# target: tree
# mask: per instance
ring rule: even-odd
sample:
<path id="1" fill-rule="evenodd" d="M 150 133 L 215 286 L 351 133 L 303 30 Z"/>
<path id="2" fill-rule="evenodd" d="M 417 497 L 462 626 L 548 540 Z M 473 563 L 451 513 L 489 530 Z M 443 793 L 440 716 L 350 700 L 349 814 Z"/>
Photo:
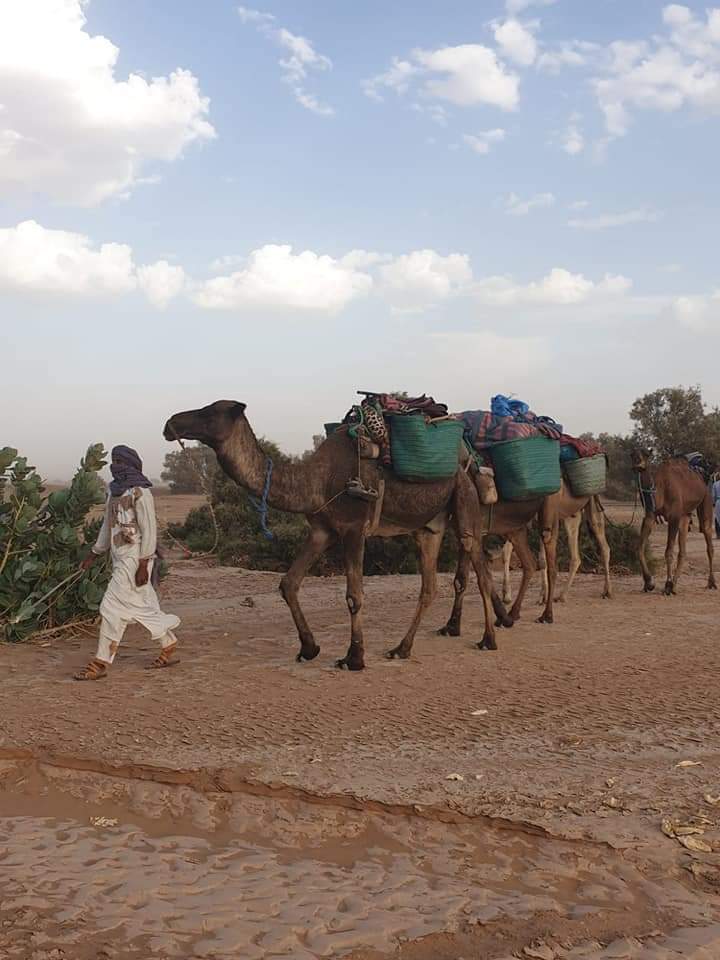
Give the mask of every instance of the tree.
<path id="1" fill-rule="evenodd" d="M 217 460 L 214 452 L 210 447 L 199 444 L 194 446 L 188 446 L 183 450 L 173 451 L 166 454 L 164 461 L 164 468 L 161 474 L 162 481 L 168 484 L 173 494 L 194 494 L 204 492 L 201 477 L 205 478 L 206 487 L 211 488 L 217 467 Z"/>
<path id="2" fill-rule="evenodd" d="M 716 410 L 707 415 L 699 386 L 686 388 L 680 387 L 662 388 L 638 398 L 631 408 L 630 417 L 636 424 L 632 440 L 638 445 L 653 449 L 661 458 L 696 450 L 709 455 L 707 449 L 710 438 L 711 428 L 719 418 Z"/>

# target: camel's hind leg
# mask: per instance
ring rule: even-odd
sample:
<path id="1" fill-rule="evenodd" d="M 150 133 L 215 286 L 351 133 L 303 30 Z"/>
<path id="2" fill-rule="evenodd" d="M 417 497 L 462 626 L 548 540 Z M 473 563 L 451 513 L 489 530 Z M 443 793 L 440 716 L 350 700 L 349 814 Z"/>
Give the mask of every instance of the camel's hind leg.
<path id="1" fill-rule="evenodd" d="M 483 603 L 485 623 L 483 638 L 477 645 L 479 650 L 497 650 L 495 631 L 494 614 L 497 610 L 493 598 L 494 592 L 489 564 L 489 560 L 483 551 L 481 543 L 474 541 L 471 548 L 471 557 Z"/>
<path id="2" fill-rule="evenodd" d="M 582 520 L 582 513 L 580 512 L 573 516 L 564 519 L 563 522 L 567 537 L 569 552 L 569 559 L 568 578 L 564 587 L 557 598 L 558 602 L 565 602 L 577 573 L 581 567 L 580 547 L 579 543 L 580 537 L 580 531 Z"/>
<path id="3" fill-rule="evenodd" d="M 641 529 L 640 542 L 638 552 L 638 558 L 642 573 L 644 584 L 644 592 L 652 592 L 655 588 L 655 583 L 647 559 L 647 550 L 652 532 L 655 524 L 654 515 L 646 513 L 643 519 Z"/>
<path id="4" fill-rule="evenodd" d="M 469 551 L 464 548 L 459 541 L 458 546 L 459 553 L 457 566 L 453 584 L 455 597 L 452 611 L 446 625 L 438 630 L 439 635 L 460 636 L 463 604 L 464 597 L 467 587 L 467 582 L 471 564 L 471 557 Z"/>
<path id="5" fill-rule="evenodd" d="M 363 603 L 363 567 L 365 543 L 365 537 L 362 531 L 350 530 L 344 536 L 343 543 L 347 585 L 346 598 L 351 617 L 351 640 L 346 656 L 335 663 L 340 668 L 346 667 L 350 670 L 357 671 L 364 669 L 364 649 L 362 609 Z"/>
<path id="6" fill-rule="evenodd" d="M 406 634 L 399 645 L 387 652 L 386 656 L 391 659 L 395 657 L 407 659 L 411 652 L 415 635 L 423 616 L 434 600 L 437 589 L 437 565 L 443 539 L 444 532 L 438 533 L 427 530 L 420 530 L 415 533 L 415 539 L 419 553 L 422 580 L 420 596 L 414 617 Z"/>
<path id="7" fill-rule="evenodd" d="M 314 659 L 320 651 L 300 606 L 298 596 L 301 583 L 315 561 L 329 548 L 336 538 L 334 533 L 320 524 L 313 524 L 304 544 L 288 571 L 280 581 L 279 589 L 290 609 L 299 637 L 301 648 L 297 658 L 298 662 Z"/>
<path id="8" fill-rule="evenodd" d="M 708 589 L 717 589 L 717 584 L 715 579 L 713 567 L 714 559 L 713 528 L 714 514 L 714 509 L 709 491 L 703 503 L 698 508 L 698 522 L 706 541 L 706 545 L 708 560 Z"/>
<path id="9" fill-rule="evenodd" d="M 538 619 L 538 623 L 554 623 L 553 607 L 554 596 L 557 578 L 557 553 L 558 531 L 557 515 L 553 520 L 543 522 L 541 534 L 546 556 L 548 582 L 547 601 L 544 611 Z"/>
<path id="10" fill-rule="evenodd" d="M 668 524 L 668 531 L 665 555 L 666 569 L 666 582 L 664 592 L 666 596 L 670 596 L 675 592 L 674 585 L 674 562 L 675 544 L 679 533 L 681 520 L 674 517 L 669 519 Z M 681 518 L 683 522 L 687 522 L 685 518 Z"/>
<path id="11" fill-rule="evenodd" d="M 502 601 L 508 607 L 512 602 L 512 594 L 510 574 L 511 572 L 511 561 L 513 550 L 513 546 L 511 541 L 507 540 L 503 546 L 502 552 L 503 568 L 503 580 Z"/>

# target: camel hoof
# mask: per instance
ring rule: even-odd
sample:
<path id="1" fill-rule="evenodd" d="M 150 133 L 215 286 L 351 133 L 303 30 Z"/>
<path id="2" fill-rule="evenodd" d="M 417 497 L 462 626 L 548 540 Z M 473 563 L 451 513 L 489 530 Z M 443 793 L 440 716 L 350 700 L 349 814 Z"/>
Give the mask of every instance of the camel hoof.
<path id="1" fill-rule="evenodd" d="M 535 621 L 539 624 L 554 624 L 554 618 L 552 614 L 544 614 Z"/>
<path id="2" fill-rule="evenodd" d="M 651 581 L 644 583 L 643 591 L 647 593 L 653 592 L 655 589 L 655 583 Z"/>
<path id="3" fill-rule="evenodd" d="M 479 650 L 488 650 L 495 651 L 498 649 L 497 644 L 494 637 L 488 636 L 487 635 L 482 638 L 484 639 L 476 645 Z"/>
<path id="4" fill-rule="evenodd" d="M 364 669 L 364 661 L 351 660 L 349 657 L 345 657 L 336 661 L 335 665 L 339 669 L 347 669 L 351 671 L 360 671 Z"/>
<path id="5" fill-rule="evenodd" d="M 437 635 L 446 636 L 459 637 L 461 633 L 459 626 L 455 626 L 454 624 L 448 623 L 437 631 Z"/>
<path id="6" fill-rule="evenodd" d="M 404 650 L 399 646 L 387 651 L 385 655 L 385 659 L 392 660 L 396 658 L 405 660 L 409 658 L 410 654 L 410 650 Z"/>
<path id="7" fill-rule="evenodd" d="M 708 582 L 708 586 L 707 589 L 712 590 L 717 590 L 718 588 L 717 584 L 715 580 L 713 580 Z"/>
<path id="8" fill-rule="evenodd" d="M 314 647 L 307 649 L 303 649 L 296 655 L 296 662 L 300 663 L 313 660 L 320 654 L 320 646 L 315 643 Z"/>
<path id="9" fill-rule="evenodd" d="M 611 600 L 612 596 L 611 592 L 607 591 L 602 594 L 602 599 L 605 600 Z"/>
<path id="10" fill-rule="evenodd" d="M 664 588 L 663 592 L 665 596 L 671 596 L 675 593 L 675 589 L 672 581 L 667 581 Z"/>

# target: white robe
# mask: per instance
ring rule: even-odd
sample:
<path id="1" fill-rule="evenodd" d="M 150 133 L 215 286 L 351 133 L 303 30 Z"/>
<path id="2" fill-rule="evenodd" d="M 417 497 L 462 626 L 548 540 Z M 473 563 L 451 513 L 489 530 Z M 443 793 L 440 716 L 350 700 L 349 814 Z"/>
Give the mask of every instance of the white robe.
<path id="1" fill-rule="evenodd" d="M 134 582 L 140 559 L 147 559 L 149 576 L 152 571 L 157 542 L 157 528 L 153 498 L 149 489 L 137 487 L 128 490 L 120 497 L 108 497 L 102 526 L 93 550 L 96 554 L 111 553 L 112 563 L 112 576 L 100 606 L 102 620 L 98 657 L 109 662 L 113 659 L 126 628 L 130 622 L 140 623 L 149 631 L 153 639 L 161 639 L 163 647 L 175 643 L 175 638 L 165 636 L 180 624 L 180 619 L 175 615 L 164 613 L 160 608 L 157 595 L 149 579 L 147 584 L 139 587 Z"/>

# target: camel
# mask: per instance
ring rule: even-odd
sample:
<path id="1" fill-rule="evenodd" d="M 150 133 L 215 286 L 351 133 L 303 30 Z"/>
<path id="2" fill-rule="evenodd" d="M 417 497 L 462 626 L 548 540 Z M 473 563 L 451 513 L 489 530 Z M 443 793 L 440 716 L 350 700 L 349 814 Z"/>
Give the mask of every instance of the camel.
<path id="1" fill-rule="evenodd" d="M 653 450 L 635 448 L 630 455 L 632 468 L 638 479 L 638 486 L 645 511 L 641 531 L 639 558 L 644 584 L 644 592 L 654 591 L 655 583 L 647 561 L 646 551 L 653 528 L 658 519 L 668 521 L 668 531 L 665 555 L 666 567 L 666 579 L 664 593 L 667 597 L 676 594 L 676 588 L 686 557 L 686 544 L 691 513 L 697 511 L 699 528 L 705 537 L 709 568 L 707 589 L 717 589 L 713 568 L 714 551 L 712 533 L 714 512 L 710 487 L 703 477 L 691 468 L 685 456 L 672 457 L 654 468 L 651 463 Z M 676 539 L 678 543 L 677 563 L 674 557 Z"/>
<path id="2" fill-rule="evenodd" d="M 603 599 L 610 599 L 612 595 L 610 576 L 610 550 L 606 534 L 605 515 L 598 496 L 575 497 L 563 479 L 559 503 L 559 519 L 566 531 L 570 554 L 568 578 L 562 591 L 556 598 L 556 602 L 565 602 L 581 564 L 579 545 L 580 528 L 584 517 L 599 547 L 604 575 Z M 512 601 L 510 582 L 510 562 L 514 545 L 508 540 L 503 548 L 503 585 L 502 600 L 505 605 L 510 605 Z M 548 588 L 547 565 L 541 547 L 540 565 L 543 572 L 543 587 L 540 603 L 546 602 Z"/>
<path id="3" fill-rule="evenodd" d="M 307 539 L 280 584 L 280 591 L 291 611 L 300 642 L 298 662 L 313 660 L 321 652 L 300 606 L 298 596 L 301 583 L 315 561 L 334 543 L 342 543 L 347 581 L 346 598 L 351 620 L 351 637 L 347 655 L 336 663 L 353 671 L 364 669 L 363 610 L 363 563 L 365 540 L 370 535 L 389 537 L 407 534 L 414 535 L 420 558 L 422 586 L 416 611 L 404 639 L 386 655 L 406 659 L 423 616 L 435 597 L 438 554 L 451 515 L 462 547 L 476 573 L 486 615 L 485 635 L 480 646 L 495 648 L 493 609 L 501 620 L 505 609 L 492 596 L 490 579 L 480 545 L 472 535 L 480 502 L 473 482 L 461 468 L 452 478 L 419 484 L 405 481 L 379 467 L 376 461 L 360 459 L 358 446 L 342 427 L 321 444 L 309 459 L 300 464 L 272 464 L 261 449 L 245 415 L 246 405 L 223 399 L 201 409 L 177 413 L 168 420 L 163 433 L 167 440 L 189 439 L 202 442 L 215 450 L 221 468 L 230 478 L 259 498 L 266 491 L 268 505 L 288 512 L 304 514 L 310 526 Z M 380 493 L 376 504 L 347 495 L 346 482 L 360 473 L 365 487 L 373 485 Z"/>
<path id="4" fill-rule="evenodd" d="M 557 542 L 559 526 L 559 516 L 560 492 L 552 495 L 527 501 L 498 501 L 486 515 L 489 520 L 484 529 L 475 531 L 475 538 L 482 542 L 483 534 L 496 534 L 509 540 L 520 558 L 523 574 L 518 594 L 507 619 L 513 623 L 518 620 L 527 588 L 537 569 L 537 565 L 528 541 L 528 525 L 533 518 L 538 517 L 543 545 L 545 550 L 549 587 L 543 612 L 538 619 L 537 623 L 552 623 L 554 619 L 553 604 L 557 570 Z M 462 550 L 459 555 L 454 582 L 455 599 L 450 617 L 445 626 L 438 631 L 440 635 L 459 636 L 461 631 L 462 606 L 470 567 L 470 559 L 467 550 Z M 493 588 L 491 598 L 495 610 L 504 609 Z M 495 626 L 505 626 L 506 622 L 499 616 Z"/>

